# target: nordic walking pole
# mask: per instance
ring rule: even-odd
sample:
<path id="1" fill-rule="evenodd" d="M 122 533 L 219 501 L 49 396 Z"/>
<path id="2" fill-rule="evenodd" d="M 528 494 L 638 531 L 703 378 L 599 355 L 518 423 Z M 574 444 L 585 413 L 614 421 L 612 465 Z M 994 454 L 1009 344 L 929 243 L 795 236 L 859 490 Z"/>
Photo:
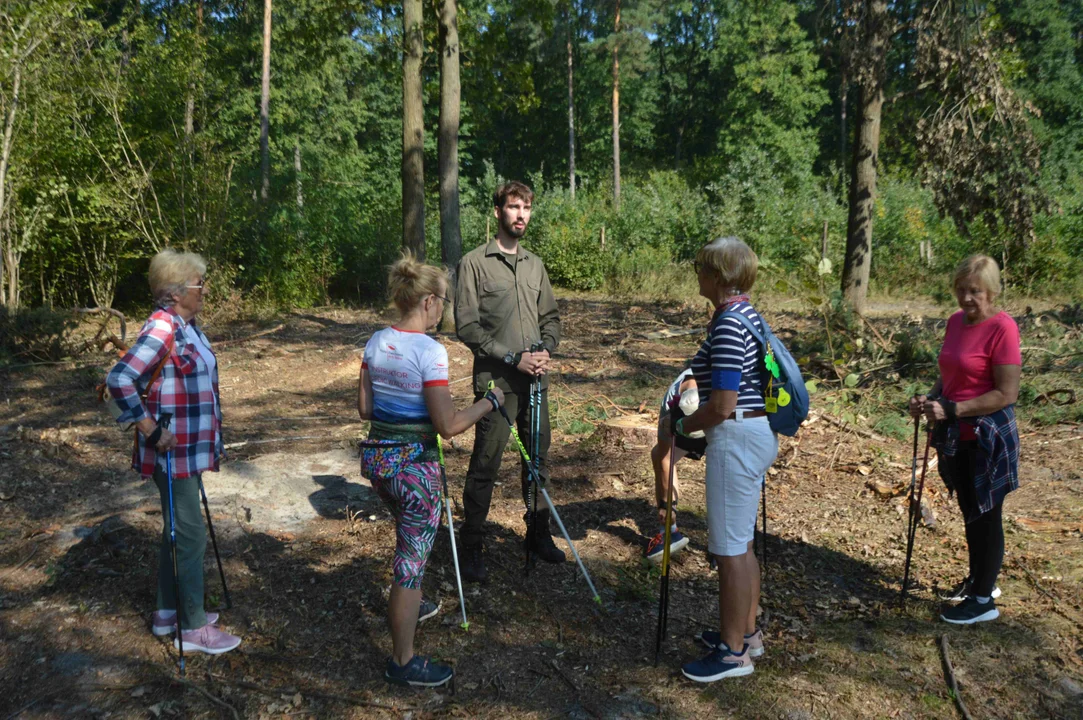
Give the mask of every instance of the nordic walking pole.
<path id="1" fill-rule="evenodd" d="M 931 424 L 927 424 L 926 431 L 926 442 L 920 477 L 920 481 L 917 486 L 916 499 L 914 491 L 914 479 L 912 478 L 908 524 L 907 550 L 905 564 L 903 585 L 901 591 L 901 600 L 905 602 L 909 573 L 916 536 L 917 527 L 921 514 L 920 506 L 927 469 L 931 442 L 932 428 Z M 916 476 L 917 445 L 917 438 L 915 433 L 914 456 L 914 468 L 913 475 Z"/>
<path id="2" fill-rule="evenodd" d="M 530 404 L 531 414 L 530 418 L 531 446 L 530 452 L 534 465 L 534 477 L 540 477 L 540 452 L 541 382 L 540 377 L 536 376 L 532 379 L 531 386 Z M 538 483 L 533 483 L 528 488 L 529 498 L 531 530 L 534 543 L 538 543 L 537 505 Z M 530 352 L 535 353 L 544 348 L 543 344 L 539 341 L 530 345 Z M 526 556 L 526 574 L 529 574 L 530 562 L 530 548 L 528 544 Z"/>
<path id="3" fill-rule="evenodd" d="M 451 544 L 454 567 L 463 620 L 460 626 L 463 630 L 469 630 L 469 624 L 467 617 L 458 560 L 452 513 L 449 499 L 442 442 L 441 436 L 437 435 L 437 443 L 443 490 L 443 498 L 447 516 L 447 520 Z"/>
<path id="4" fill-rule="evenodd" d="M 173 586 L 176 606 L 177 628 L 177 640 L 179 652 L 179 663 L 181 676 L 185 676 L 185 663 L 183 647 L 183 629 L 181 613 L 184 605 L 181 593 L 176 541 L 175 509 L 172 464 L 172 452 L 166 452 L 165 457 L 165 465 L 168 495 L 170 539 L 173 569 Z M 163 413 L 158 420 L 161 428 L 168 429 L 172 417 L 171 413 Z"/>
<path id="5" fill-rule="evenodd" d="M 914 418 L 911 482 L 908 495 L 909 503 L 909 513 L 907 517 L 907 549 L 904 567 L 904 576 L 901 588 L 900 602 L 905 602 L 911 557 L 912 547 L 910 539 L 911 535 L 910 529 L 913 515 L 913 500 L 917 479 L 918 442 L 920 430 L 920 416 Z"/>
<path id="6" fill-rule="evenodd" d="M 197 476 L 207 521 L 208 527 L 221 579 L 225 600 L 225 604 L 223 609 L 228 610 L 232 608 L 232 602 L 230 593 L 228 589 L 214 529 L 209 508 L 208 500 L 203 483 L 201 474 Z"/>
<path id="7" fill-rule="evenodd" d="M 768 535 L 767 537 L 767 516 L 766 497 L 767 493 L 766 480 L 766 473 L 762 485 L 762 515 L 763 529 L 762 533 L 763 537 L 762 563 L 764 574 L 767 569 Z"/>
<path id="8" fill-rule="evenodd" d="M 594 602 L 601 604 L 601 599 L 562 521 L 545 488 L 540 487 L 540 492 L 570 549 L 592 593 Z M 531 463 L 531 459 L 522 443 L 516 430 L 504 407 L 500 405 L 499 410 L 509 426 L 513 438 L 520 453 L 525 460 L 530 474 L 530 482 L 540 483 Z M 490 389 L 494 386 L 490 380 Z"/>
<path id="9" fill-rule="evenodd" d="M 665 524 L 663 538 L 663 547 L 662 568 L 654 664 L 657 668 L 661 646 L 668 624 L 670 549 L 672 518 L 672 506 L 675 465 L 676 434 L 671 435 L 669 477 L 669 483 L 667 488 Z"/>

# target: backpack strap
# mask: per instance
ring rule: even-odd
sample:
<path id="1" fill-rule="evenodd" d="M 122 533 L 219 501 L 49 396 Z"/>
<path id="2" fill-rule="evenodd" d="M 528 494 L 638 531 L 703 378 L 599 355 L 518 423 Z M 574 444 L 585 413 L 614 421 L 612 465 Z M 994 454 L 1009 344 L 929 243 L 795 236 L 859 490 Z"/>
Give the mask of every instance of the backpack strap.
<path id="1" fill-rule="evenodd" d="M 153 372 L 146 386 L 146 392 L 140 395 L 141 400 L 145 403 L 150 394 L 150 389 L 153 385 L 160 375 L 165 365 L 169 360 L 175 345 L 175 336 L 176 328 L 173 328 L 171 323 L 171 332 L 168 340 L 166 344 L 166 353 Z M 133 442 L 136 453 L 138 450 L 138 427 L 133 427 Z"/>
<path id="2" fill-rule="evenodd" d="M 756 328 L 754 323 L 746 316 L 739 312 L 730 310 L 723 313 L 719 319 L 729 316 L 737 318 L 759 343 L 761 347 L 767 344 L 765 334 Z M 766 328 L 766 323 L 761 319 L 761 321 Z"/>

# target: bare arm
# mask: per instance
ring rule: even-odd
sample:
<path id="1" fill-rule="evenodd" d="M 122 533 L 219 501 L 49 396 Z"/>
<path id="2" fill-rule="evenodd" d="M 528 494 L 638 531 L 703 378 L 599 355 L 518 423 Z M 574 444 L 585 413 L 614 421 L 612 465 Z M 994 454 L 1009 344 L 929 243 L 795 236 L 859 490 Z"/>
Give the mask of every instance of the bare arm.
<path id="1" fill-rule="evenodd" d="M 357 403 L 359 415 L 362 420 L 371 420 L 373 411 L 373 393 L 370 375 L 366 367 L 362 366 L 359 378 L 358 398 Z"/>
<path id="2" fill-rule="evenodd" d="M 1021 365 L 995 365 L 993 369 L 995 388 L 979 397 L 956 404 L 956 414 L 961 417 L 970 417 L 984 415 L 996 412 L 1016 402 L 1018 398 L 1021 378 Z"/>
<path id="3" fill-rule="evenodd" d="M 1017 365 L 993 365 L 995 388 L 973 399 L 956 403 L 955 410 L 956 417 L 974 417 L 993 413 L 1017 402 L 1021 375 L 1021 366 Z M 926 416 L 931 420 L 940 421 L 948 418 L 941 401 L 926 402 Z"/>
<path id="4" fill-rule="evenodd" d="M 461 433 L 476 423 L 493 409 L 492 404 L 484 397 L 463 410 L 456 411 L 449 388 L 445 385 L 424 388 L 423 393 L 431 422 L 441 437 L 450 438 Z M 491 392 L 496 396 L 498 404 L 503 404 L 503 394 L 500 389 L 494 387 Z"/>
<path id="5" fill-rule="evenodd" d="M 738 392 L 734 390 L 712 390 L 707 402 L 694 413 L 681 422 L 681 427 L 685 434 L 696 431 L 709 429 L 721 423 L 735 411 L 738 400 Z"/>

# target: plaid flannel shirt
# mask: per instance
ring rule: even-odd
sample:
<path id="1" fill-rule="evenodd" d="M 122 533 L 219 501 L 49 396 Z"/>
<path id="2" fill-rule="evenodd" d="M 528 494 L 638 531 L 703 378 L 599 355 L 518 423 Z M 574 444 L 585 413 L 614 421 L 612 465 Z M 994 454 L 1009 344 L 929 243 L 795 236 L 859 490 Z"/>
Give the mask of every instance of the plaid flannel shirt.
<path id="1" fill-rule="evenodd" d="M 173 453 L 173 476 L 179 480 L 209 470 L 217 471 L 223 450 L 217 366 L 213 374 L 185 334 L 186 323 L 171 306 L 156 310 L 150 317 L 127 353 L 108 374 L 106 383 L 111 395 L 123 411 L 117 422 L 123 425 L 138 422 L 146 416 L 156 420 L 163 412 L 172 414 L 171 430 L 177 437 L 177 446 Z M 131 465 L 144 477 L 151 477 L 159 457 L 155 449 L 147 447 L 143 435 L 137 432 Z M 174 337 L 174 347 L 158 378 L 150 389 L 145 407 L 140 396 L 140 380 L 146 381 L 163 358 L 171 332 Z M 188 330 L 196 333 L 209 348 L 209 342 L 198 328 L 193 325 Z"/>
<path id="2" fill-rule="evenodd" d="M 965 419 L 974 424 L 977 437 L 978 449 L 974 481 L 979 512 L 983 515 L 1001 502 L 1008 493 L 1018 488 L 1019 437 L 1013 404 L 994 413 Z M 941 456 L 952 457 L 958 451 L 959 437 L 959 427 L 957 422 L 947 426 L 943 433 L 934 433 L 934 445 Z M 958 482 L 957 478 L 944 477 L 945 482 L 952 488 Z M 940 465 L 942 477 L 946 471 L 944 464 Z M 965 521 L 970 522 L 977 517 L 967 517 Z"/>

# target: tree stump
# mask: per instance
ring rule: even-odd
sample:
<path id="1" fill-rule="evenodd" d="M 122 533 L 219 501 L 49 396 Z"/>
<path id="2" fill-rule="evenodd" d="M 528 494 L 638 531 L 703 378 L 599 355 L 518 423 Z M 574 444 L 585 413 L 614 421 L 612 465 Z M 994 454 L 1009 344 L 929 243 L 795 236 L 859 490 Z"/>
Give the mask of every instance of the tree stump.
<path id="1" fill-rule="evenodd" d="M 651 414 L 643 413 L 622 416 L 603 421 L 595 428 L 594 435 L 600 438 L 603 443 L 614 445 L 627 449 L 647 449 L 653 446 L 657 438 L 657 417 Z"/>

